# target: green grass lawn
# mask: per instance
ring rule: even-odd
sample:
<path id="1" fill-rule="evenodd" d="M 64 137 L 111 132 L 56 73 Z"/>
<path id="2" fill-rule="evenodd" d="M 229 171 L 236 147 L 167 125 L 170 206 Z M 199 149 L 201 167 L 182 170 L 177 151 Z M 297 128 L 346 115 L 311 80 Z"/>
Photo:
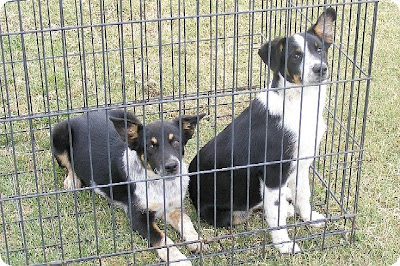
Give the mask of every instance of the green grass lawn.
<path id="1" fill-rule="evenodd" d="M 236 28 L 233 15 L 195 18 L 196 10 L 195 0 L 184 3 L 162 1 L 160 14 L 165 17 L 186 15 L 187 19 L 157 22 L 157 4 L 146 2 L 146 17 L 149 22 L 91 28 L 83 27 L 77 30 L 34 32 L 1 37 L 1 57 L 5 63 L 0 65 L 1 108 L 0 133 L 0 215 L 0 256 L 13 265 L 88 258 L 82 264 L 100 264 L 111 265 L 160 263 L 154 252 L 146 250 L 147 242 L 130 229 L 126 214 L 109 205 L 106 200 L 88 191 L 61 193 L 64 173 L 55 163 L 50 152 L 50 130 L 59 119 L 65 119 L 67 110 L 78 112 L 91 108 L 125 104 L 135 105 L 134 111 L 139 115 L 146 114 L 146 122 L 156 119 L 160 111 L 161 85 L 165 118 L 175 117 L 183 107 L 192 115 L 197 109 L 208 114 L 200 125 L 198 135 L 188 143 L 186 158 L 188 163 L 195 153 L 197 145 L 202 146 L 231 121 L 232 109 L 236 115 L 247 106 L 249 94 L 230 96 L 233 87 L 237 93 L 250 86 L 263 87 L 266 77 L 256 50 L 264 41 L 260 33 L 265 33 L 265 19 L 271 19 L 271 37 L 284 35 L 286 11 L 274 10 L 265 16 L 260 13 L 238 15 Z M 279 257 L 275 249 L 271 247 L 269 235 L 261 232 L 248 236 L 239 233 L 266 228 L 259 212 L 246 224 L 232 229 L 235 236 L 210 243 L 210 250 L 194 264 L 219 265 L 242 261 L 256 264 L 297 265 L 392 265 L 400 255 L 400 193 L 399 92 L 400 67 L 398 63 L 400 27 L 400 12 L 394 4 L 384 1 L 379 4 L 366 133 L 357 215 L 354 225 L 357 229 L 354 243 L 347 245 L 351 239 L 352 224 L 350 219 L 328 222 L 326 228 L 314 230 L 302 225 L 290 230 L 306 253 L 287 257 Z M 329 128 L 320 150 L 322 157 L 317 160 L 311 176 L 315 181 L 314 203 L 320 211 L 328 210 L 329 216 L 341 216 L 343 212 L 333 196 L 338 197 L 348 213 L 354 213 L 359 149 L 367 77 L 355 68 L 355 77 L 364 79 L 359 82 L 350 82 L 353 64 L 342 52 L 352 57 L 356 48 L 354 42 L 364 40 L 364 50 L 359 43 L 355 62 L 367 71 L 373 10 L 374 3 L 361 5 L 361 29 L 357 37 L 355 31 L 356 5 L 345 4 L 345 8 L 339 7 L 335 46 L 331 51 L 333 81 L 344 81 L 331 87 L 326 116 Z M 135 20 L 141 15 L 139 2 L 124 0 L 122 9 L 117 1 L 106 0 L 103 8 L 95 1 L 83 1 L 82 6 L 71 0 L 63 1 L 65 14 L 60 14 L 58 1 L 21 2 L 22 26 L 18 22 L 17 2 L 6 4 L 7 21 L 0 10 L 1 32 L 18 32 L 20 26 L 28 30 L 62 26 L 60 16 L 64 15 L 64 27 Z M 231 234 L 229 229 L 215 229 L 202 222 L 198 223 L 195 211 L 187 199 L 184 206 L 204 238 Z M 233 3 L 227 1 L 216 4 L 201 3 L 200 14 L 235 11 Z M 292 10 L 290 30 L 304 29 L 304 18 Z M 175 242 L 181 242 L 178 233 L 159 223 Z M 347 150 L 345 138 L 347 123 L 353 137 Z M 316 9 L 301 10 L 314 20 L 319 15 Z M 161 25 L 162 55 L 158 54 L 158 29 Z M 318 173 L 324 181 L 329 182 L 330 195 L 325 187 L 313 173 Z M 238 11 L 249 9 L 248 1 L 239 1 Z M 183 246 L 179 249 L 188 256 L 194 256 Z M 253 9 L 266 8 L 258 0 Z M 12 198 L 39 193 L 39 197 Z M 178 102 L 181 93 L 186 95 L 183 102 Z M 143 100 L 150 101 L 143 109 L 141 104 Z M 198 46 L 191 40 L 202 39 Z M 239 37 L 232 39 L 235 29 Z M 88 16 L 89 4 L 93 16 Z M 336 152 L 345 152 L 339 155 L 328 155 Z M 300 222 L 289 219 L 288 224 Z M 118 256 L 107 256 L 114 253 L 122 253 Z M 345 35 L 339 39 L 342 28 Z M 62 54 L 69 54 L 66 61 Z M 105 15 L 100 17 L 101 8 Z"/>

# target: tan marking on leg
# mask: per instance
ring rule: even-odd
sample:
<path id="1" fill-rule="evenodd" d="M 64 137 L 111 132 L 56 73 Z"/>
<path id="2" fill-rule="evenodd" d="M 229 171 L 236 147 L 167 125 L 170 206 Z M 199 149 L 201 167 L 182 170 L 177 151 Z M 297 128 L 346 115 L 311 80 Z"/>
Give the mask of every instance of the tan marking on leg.
<path id="1" fill-rule="evenodd" d="M 64 181 L 64 189 L 69 190 L 82 187 L 81 181 L 80 180 L 73 171 L 72 166 L 68 158 L 68 156 L 67 152 L 64 152 L 64 153 L 56 155 L 62 166 L 64 166 L 67 170 L 67 176 Z"/>
<path id="2" fill-rule="evenodd" d="M 182 254 L 176 246 L 171 246 L 175 244 L 174 243 L 170 238 L 167 237 L 166 238 L 164 234 L 155 223 L 152 223 L 152 227 L 158 232 L 159 232 L 162 237 L 160 241 L 160 242 L 154 244 L 154 247 L 169 246 L 158 249 L 156 249 L 156 251 L 159 257 L 170 265 L 174 265 L 180 263 L 178 264 L 184 266 L 187 265 L 192 265 L 190 261 L 180 261 L 187 259 L 186 256 Z M 178 260 L 181 262 L 174 263 L 170 263 L 173 262 L 178 261 Z"/>
<path id="3" fill-rule="evenodd" d="M 154 221 L 152 224 L 152 226 L 156 232 L 157 231 L 161 235 L 164 240 L 165 236 L 163 232 L 157 225 Z M 163 240 L 160 242 L 164 242 Z M 158 246 L 160 246 L 159 244 Z"/>
<path id="4" fill-rule="evenodd" d="M 71 169 L 71 165 L 69 161 L 67 152 L 65 152 L 61 154 L 57 154 L 55 155 L 61 164 L 63 166 L 69 170 Z"/>
<path id="5" fill-rule="evenodd" d="M 180 233 L 185 241 L 197 241 L 201 240 L 191 221 L 189 216 L 184 212 L 182 213 L 180 209 L 176 209 L 167 213 L 167 222 L 176 230 Z M 198 243 L 187 244 L 188 247 L 191 252 L 198 253 L 207 249 L 208 249 L 208 245 L 197 242 Z"/>

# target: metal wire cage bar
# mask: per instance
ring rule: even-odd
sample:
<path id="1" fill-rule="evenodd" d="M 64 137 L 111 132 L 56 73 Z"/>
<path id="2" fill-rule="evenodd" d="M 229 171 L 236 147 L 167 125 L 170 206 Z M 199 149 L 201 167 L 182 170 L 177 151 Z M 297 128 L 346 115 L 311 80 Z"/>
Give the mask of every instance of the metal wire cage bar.
<path id="1" fill-rule="evenodd" d="M 378 2 L 374 0 L 352 1 L 275 1 L 234 0 L 212 1 L 170 0 L 145 1 L 119 0 L 83 1 L 25 0 L 7 2 L 0 12 L 0 153 L 2 162 L 0 166 L 0 255 L 7 264 L 42 264 L 66 262 L 85 262 L 117 264 L 162 264 L 149 244 L 133 230 L 125 213 L 94 193 L 97 185 L 65 191 L 62 181 L 65 173 L 57 164 L 51 152 L 50 137 L 55 124 L 66 119 L 100 110 L 124 109 L 134 112 L 145 125 L 157 119 L 167 120 L 181 115 L 207 113 L 196 129 L 195 136 L 185 147 L 185 159 L 188 163 L 209 140 L 213 138 L 247 107 L 258 92 L 266 91 L 272 74 L 256 53 L 261 45 L 277 37 L 305 31 L 327 7 L 333 7 L 337 12 L 334 41 L 328 57 L 330 72 L 325 113 L 327 129 L 310 170 L 312 205 L 328 218 L 322 228 L 310 228 L 310 223 L 291 218 L 285 227 L 305 252 L 351 244 L 354 239 L 363 155 L 366 120 Z M 199 254 L 191 254 L 184 246 L 181 237 L 166 224 L 160 227 L 193 263 L 216 264 L 236 264 L 279 256 L 267 233 L 280 228 L 269 228 L 264 221 L 264 212 L 256 212 L 244 225 L 228 228 L 214 228 L 201 220 L 188 199 L 184 199 L 184 206 L 199 233 L 208 243 L 209 249 Z M 255 167 L 249 163 L 245 168 Z"/>

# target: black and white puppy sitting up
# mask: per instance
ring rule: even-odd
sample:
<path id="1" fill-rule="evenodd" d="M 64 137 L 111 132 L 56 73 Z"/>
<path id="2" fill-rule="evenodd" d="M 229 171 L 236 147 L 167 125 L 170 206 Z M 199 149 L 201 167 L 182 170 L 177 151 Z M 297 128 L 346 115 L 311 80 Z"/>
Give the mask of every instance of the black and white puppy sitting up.
<path id="1" fill-rule="evenodd" d="M 289 37 L 277 39 L 262 46 L 258 54 L 274 73 L 273 78 L 268 91 L 260 93 L 242 113 L 216 137 L 204 146 L 188 167 L 190 172 L 206 171 L 208 172 L 191 175 L 189 187 L 190 197 L 203 218 L 209 223 L 215 226 L 226 226 L 243 223 L 251 212 L 258 208 L 264 208 L 268 225 L 272 227 L 285 227 L 288 213 L 293 213 L 288 201 L 291 195 L 297 211 L 304 221 L 314 221 L 312 225 L 319 226 L 325 221 L 325 217 L 312 209 L 310 203 L 309 168 L 326 128 L 323 118 L 326 94 L 326 85 L 318 85 L 329 77 L 326 58 L 328 47 L 333 43 L 333 30 L 336 13 L 334 9 L 328 7 L 314 25 L 305 33 L 297 33 Z M 287 228 L 271 231 L 272 243 L 283 253 L 299 252 L 300 248 L 289 239 Z M 240 167 L 232 170 L 224 170 L 213 173 L 206 170 L 229 168 L 233 166 Z M 250 164 L 262 164 L 266 162 L 269 164 L 245 168 Z"/>
<path id="2" fill-rule="evenodd" d="M 199 237 L 190 219 L 186 213 L 181 213 L 182 208 L 181 203 L 185 197 L 189 180 L 187 166 L 183 161 L 184 147 L 193 134 L 195 126 L 204 115 L 196 116 L 183 116 L 172 121 L 154 121 L 144 127 L 132 113 L 121 110 L 108 111 L 108 118 L 105 111 L 91 112 L 57 124 L 54 128 L 52 136 L 52 144 L 53 152 L 60 166 L 65 167 L 68 171 L 64 184 L 65 189 L 81 188 L 81 182 L 87 186 L 106 185 L 129 181 L 137 181 L 129 185 L 117 185 L 94 188 L 95 192 L 113 201 L 116 205 L 120 207 L 128 214 L 132 228 L 149 241 L 152 247 L 156 247 L 174 244 L 171 240 L 163 234 L 155 222 L 155 218 L 163 218 L 165 213 L 167 223 L 171 224 L 173 228 L 180 232 L 185 241 L 198 241 L 187 245 L 192 252 L 200 252 Z M 162 260 L 167 261 L 185 260 L 187 258 L 175 247 L 169 247 L 169 256 L 166 248 L 160 248 L 156 250 Z M 190 261 L 180 261 L 181 265 L 191 265 Z M 172 176 L 164 181 L 159 178 L 162 176 Z M 146 218 L 149 211 L 149 220 Z"/>

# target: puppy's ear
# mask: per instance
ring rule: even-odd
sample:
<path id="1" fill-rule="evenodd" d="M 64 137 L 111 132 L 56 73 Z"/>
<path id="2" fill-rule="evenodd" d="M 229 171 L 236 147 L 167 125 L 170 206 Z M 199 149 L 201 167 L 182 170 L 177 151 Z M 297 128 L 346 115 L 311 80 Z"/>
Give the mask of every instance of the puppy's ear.
<path id="1" fill-rule="evenodd" d="M 133 148 L 137 142 L 140 142 L 139 135 L 140 137 L 143 127 L 139 120 L 134 116 L 130 116 L 129 118 L 125 119 L 124 118 L 110 117 L 109 118 L 113 123 L 116 130 L 119 134 L 122 140 L 125 141 L 127 140 L 130 148 L 133 149 Z"/>
<path id="2" fill-rule="evenodd" d="M 258 53 L 259 55 L 262 59 L 264 63 L 268 65 L 271 70 L 275 73 L 279 71 L 281 60 L 281 56 L 284 51 L 284 49 L 286 38 L 277 38 L 265 44 L 259 49 Z"/>
<path id="3" fill-rule="evenodd" d="M 316 23 L 309 30 L 309 32 L 313 33 L 316 35 L 329 46 L 333 43 L 334 33 L 334 23 L 336 19 L 336 12 L 334 8 L 329 7 L 321 14 Z"/>
<path id="4" fill-rule="evenodd" d="M 197 125 L 198 121 L 202 119 L 206 114 L 202 114 L 193 116 L 187 115 L 182 116 L 174 119 L 174 122 L 176 126 L 182 130 L 182 137 L 183 139 L 181 144 L 186 145 L 189 139 L 191 139 L 194 133 L 196 125 Z"/>

